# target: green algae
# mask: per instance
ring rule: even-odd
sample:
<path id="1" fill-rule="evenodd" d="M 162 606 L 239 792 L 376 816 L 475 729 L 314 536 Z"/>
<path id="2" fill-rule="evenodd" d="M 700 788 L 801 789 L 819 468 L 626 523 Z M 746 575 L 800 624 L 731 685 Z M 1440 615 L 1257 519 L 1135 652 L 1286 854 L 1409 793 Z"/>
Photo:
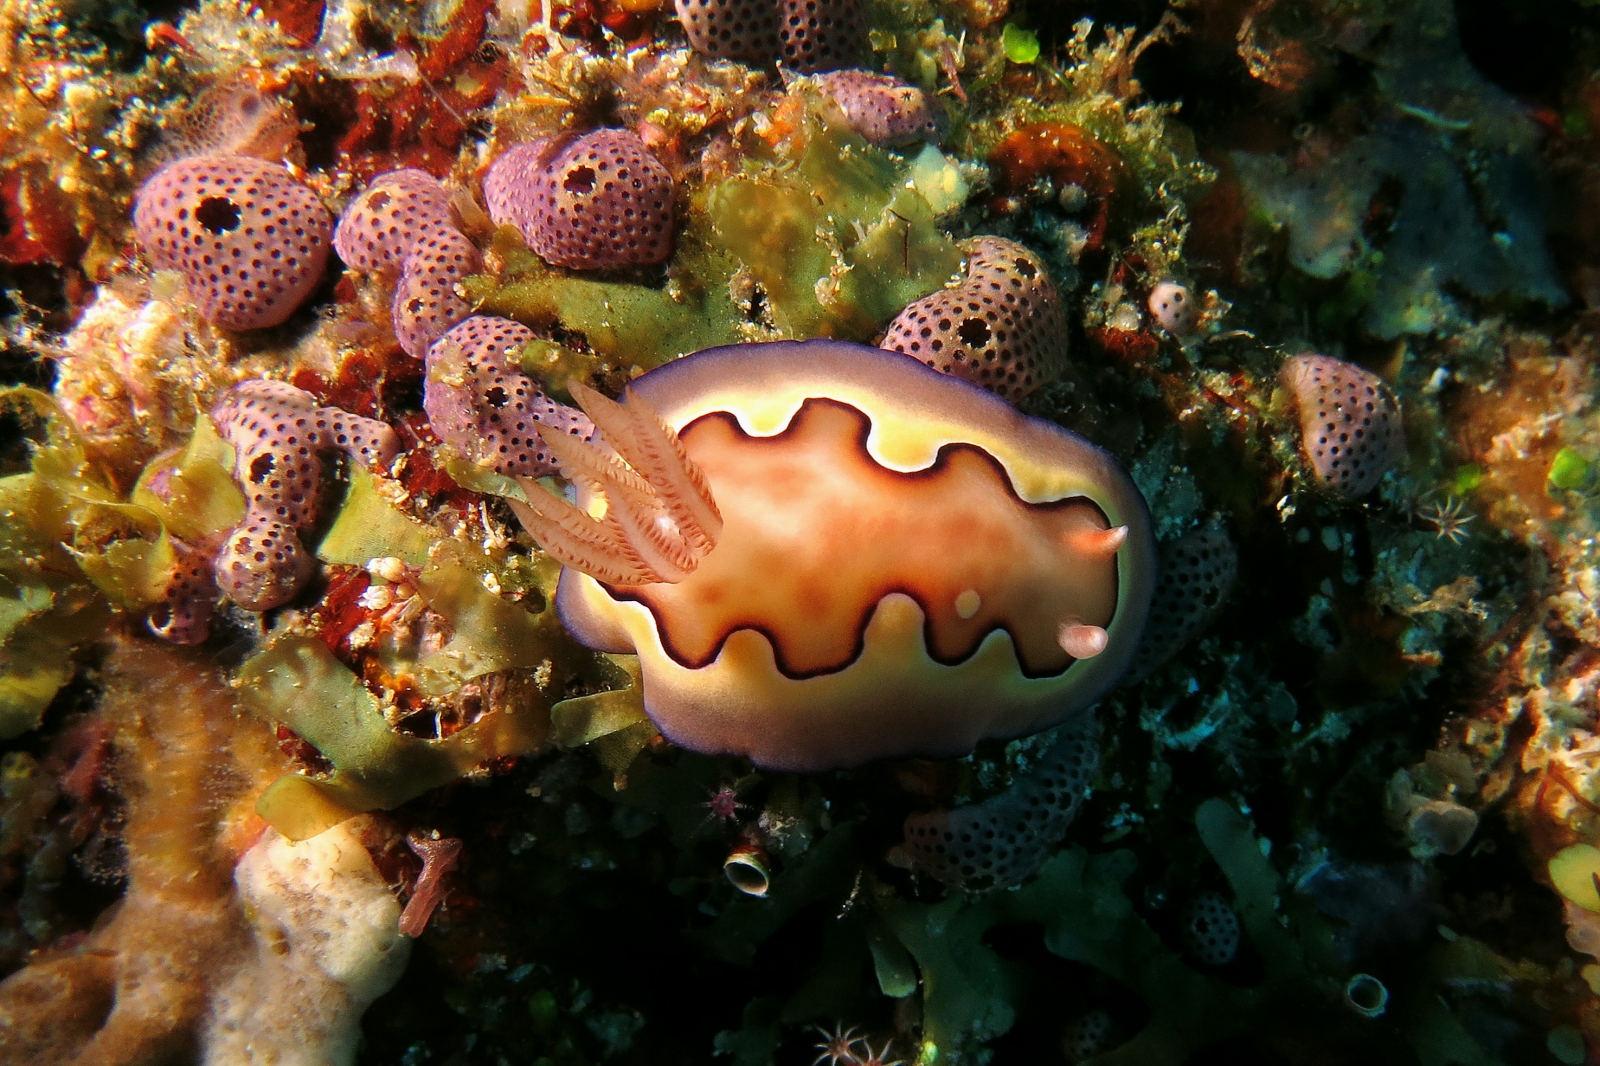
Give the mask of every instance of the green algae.
<path id="1" fill-rule="evenodd" d="M 1588 844 L 1575 844 L 1562 850 L 1549 860 L 1547 867 L 1551 883 L 1564 898 L 1589 911 L 1600 913 L 1600 850 Z"/>
<path id="2" fill-rule="evenodd" d="M 1039 40 L 1035 33 L 1013 23 L 1007 23 L 1002 30 L 1001 45 L 1009 62 L 1027 65 L 1037 61 L 1041 52 Z"/>
<path id="3" fill-rule="evenodd" d="M 541 746 L 548 730 L 547 708 L 534 700 L 514 710 L 491 710 L 456 734 L 441 740 L 425 740 L 396 733 L 388 724 L 377 701 L 356 676 L 316 638 L 291 634 L 279 639 L 241 666 L 237 677 L 240 691 L 246 701 L 266 718 L 283 724 L 316 747 L 335 767 L 326 779 L 291 774 L 274 782 L 258 800 L 257 812 L 284 836 L 294 840 L 308 839 L 357 812 L 392 808 L 474 771 L 487 760 L 530 753 Z"/>
<path id="4" fill-rule="evenodd" d="M 484 558 L 471 554 L 456 543 L 446 541 L 417 578 L 416 588 L 427 606 L 444 617 L 454 632 L 442 648 L 423 657 L 415 666 L 422 690 L 429 694 L 444 694 L 479 676 L 500 671 L 535 668 L 556 652 L 565 652 L 573 646 L 548 603 L 554 594 L 545 597 L 545 608 L 536 614 L 519 604 L 490 591 L 484 582 L 495 573 Z M 553 584 L 553 574 L 544 574 Z"/>
<path id="5" fill-rule="evenodd" d="M 410 677 L 423 696 L 447 696 L 479 678 L 505 677 L 513 691 L 508 699 L 484 711 L 477 720 L 444 739 L 424 739 L 401 734 L 391 727 L 376 696 L 318 638 L 286 633 L 241 665 L 236 679 L 244 698 L 266 718 L 285 725 L 314 746 L 334 765 L 327 779 L 290 775 L 274 783 L 260 799 L 259 813 L 289 838 L 305 840 L 354 812 L 391 808 L 474 771 L 487 761 L 539 751 L 549 734 L 551 704 L 535 675 L 557 663 L 579 672 L 592 656 L 572 643 L 548 603 L 557 567 L 537 567 L 531 576 L 504 568 L 454 542 L 445 540 L 432 549 L 413 584 L 424 605 L 442 618 L 450 635 L 443 645 L 423 654 L 383 636 L 375 653 L 389 675 Z M 537 613 L 490 590 L 504 572 L 508 585 L 525 576 L 533 580 Z M 397 557 L 403 546 L 392 540 L 370 540 L 357 551 Z"/>
<path id="6" fill-rule="evenodd" d="M 1589 483 L 1592 472 L 1592 462 L 1570 447 L 1563 447 L 1554 455 L 1548 470 L 1547 479 L 1551 486 L 1563 490 L 1580 490 Z"/>
<path id="7" fill-rule="evenodd" d="M 38 726 L 45 708 L 75 672 L 75 649 L 103 633 L 111 617 L 111 606 L 138 607 L 159 598 L 173 560 L 171 544 L 156 515 L 145 507 L 125 502 L 88 460 L 76 432 L 50 396 L 35 390 L 19 388 L 0 392 L 0 410 L 18 414 L 35 435 L 29 471 L 0 478 L 0 680 L 0 738 L 9 739 Z"/>
<path id="8" fill-rule="evenodd" d="M 232 476 L 234 449 L 220 438 L 209 416 L 197 416 L 190 440 L 178 452 L 152 460 L 142 472 L 130 499 L 154 513 L 168 532 L 185 541 L 199 543 L 237 526 L 246 513 L 246 499 Z M 162 492 L 155 491 L 154 485 L 161 484 Z"/>
<path id="9" fill-rule="evenodd" d="M 641 672 L 638 657 L 630 655 L 608 655 L 603 658 L 613 668 L 608 682 L 616 686 L 606 691 L 560 701 L 551 710 L 553 741 L 564 748 L 592 746 L 598 760 L 612 775 L 614 788 L 619 791 L 627 787 L 629 770 L 638 755 L 660 733 L 645 713 Z"/>
<path id="10" fill-rule="evenodd" d="M 826 336 L 869 342 L 903 306 L 958 279 L 962 257 L 950 235 L 935 224 L 933 207 L 907 180 L 906 164 L 890 154 L 873 148 L 849 131 L 816 123 L 803 154 L 793 166 L 755 165 L 711 188 L 705 206 L 717 240 L 737 257 L 766 294 L 775 326 L 786 337 Z"/>
<path id="11" fill-rule="evenodd" d="M 709 298 L 681 299 L 667 291 L 629 283 L 596 281 L 582 278 L 552 276 L 513 281 L 489 292 L 469 285 L 468 289 L 479 301 L 479 312 L 503 316 L 542 330 L 559 328 L 580 334 L 597 357 L 617 366 L 645 369 L 704 348 L 735 342 L 738 338 L 727 325 L 737 312 L 728 299 L 717 309 Z"/>
<path id="12" fill-rule="evenodd" d="M 544 334 L 556 331 L 579 338 L 587 353 L 547 340 L 525 355 L 522 368 L 559 393 L 571 376 L 585 377 L 599 361 L 617 368 L 645 370 L 704 348 L 739 342 L 746 311 L 734 300 L 728 284 L 737 266 L 719 249 L 708 244 L 692 222 L 679 238 L 679 247 L 665 283 L 659 287 L 624 281 L 600 280 L 560 273 L 545 266 L 523 246 L 519 235 L 507 226 L 495 231 L 493 250 L 505 266 L 498 276 L 483 275 L 467 279 L 463 287 L 480 313 L 508 317 Z"/>
<path id="13" fill-rule="evenodd" d="M 387 557 L 398 558 L 410 566 L 419 568 L 428 562 L 430 548 L 437 536 L 426 527 L 407 516 L 378 493 L 376 478 L 359 466 L 352 469 L 349 489 L 338 515 L 317 547 L 317 557 L 326 563 L 364 566 L 373 559 Z"/>

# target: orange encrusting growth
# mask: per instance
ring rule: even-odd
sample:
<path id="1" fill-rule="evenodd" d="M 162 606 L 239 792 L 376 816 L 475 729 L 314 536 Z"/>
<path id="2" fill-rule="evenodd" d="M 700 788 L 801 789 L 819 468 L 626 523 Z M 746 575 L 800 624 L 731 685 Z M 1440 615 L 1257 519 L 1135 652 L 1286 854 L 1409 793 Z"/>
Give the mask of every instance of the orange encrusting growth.
<path id="1" fill-rule="evenodd" d="M 693 573 L 675 584 L 652 584 L 620 592 L 652 609 L 668 652 L 687 667 L 704 666 L 736 629 L 758 629 L 772 640 L 779 668 L 792 677 L 839 670 L 855 659 L 867 620 L 884 595 L 899 591 L 914 598 L 927 615 L 929 653 L 938 661 L 955 662 L 969 657 L 988 633 L 1000 627 L 1012 633 L 1026 675 L 1056 675 L 1072 662 L 1056 638 L 1064 621 L 1104 627 L 1115 609 L 1117 580 L 1111 553 L 1087 557 L 1068 546 L 1108 527 L 1097 506 L 1082 498 L 1032 505 L 1018 499 L 995 459 L 971 445 L 949 445 L 929 470 L 907 473 L 884 468 L 864 448 L 870 426 L 865 414 L 839 402 L 812 399 L 803 406 L 784 433 L 751 438 L 730 415 L 707 415 L 680 434 L 689 456 L 704 470 L 725 522 L 718 544 Z"/>

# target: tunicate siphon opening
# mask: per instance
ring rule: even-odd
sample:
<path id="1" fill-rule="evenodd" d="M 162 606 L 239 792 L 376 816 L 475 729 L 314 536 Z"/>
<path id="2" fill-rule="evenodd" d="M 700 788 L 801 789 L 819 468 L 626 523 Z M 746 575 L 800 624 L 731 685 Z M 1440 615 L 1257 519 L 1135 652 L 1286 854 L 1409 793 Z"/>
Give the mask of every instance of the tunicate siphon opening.
<path id="1" fill-rule="evenodd" d="M 232 231 L 239 226 L 241 218 L 240 208 L 230 200 L 224 197 L 206 197 L 195 210 L 195 219 L 212 234 L 219 234 Z"/>
<path id="2" fill-rule="evenodd" d="M 1356 1012 L 1367 1018 L 1376 1018 L 1382 1015 L 1386 1009 L 1389 993 L 1383 983 L 1373 976 L 1365 974 L 1356 974 L 1347 982 L 1344 992 L 1346 1003 Z"/>
<path id="3" fill-rule="evenodd" d="M 567 191 L 579 194 L 587 194 L 593 191 L 596 183 L 596 173 L 592 168 L 585 166 L 580 166 L 568 172 L 562 185 Z"/>
<path id="4" fill-rule="evenodd" d="M 741 892 L 758 897 L 765 897 L 770 886 L 770 871 L 766 852 L 758 846 L 744 844 L 735 848 L 724 862 L 724 872 L 730 883 Z"/>

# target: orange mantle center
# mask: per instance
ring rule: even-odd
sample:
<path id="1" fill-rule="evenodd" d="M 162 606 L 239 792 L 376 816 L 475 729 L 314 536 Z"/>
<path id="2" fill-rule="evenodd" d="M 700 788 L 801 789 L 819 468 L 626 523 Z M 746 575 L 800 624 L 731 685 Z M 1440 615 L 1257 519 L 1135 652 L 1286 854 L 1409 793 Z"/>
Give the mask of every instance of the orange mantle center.
<path id="1" fill-rule="evenodd" d="M 1096 506 L 1083 498 L 1033 505 L 1017 498 L 1000 463 L 975 445 L 946 445 L 933 467 L 905 474 L 874 462 L 866 447 L 870 423 L 865 413 L 837 401 L 809 399 L 781 434 L 770 437 L 749 437 L 731 415 L 719 412 L 697 419 L 679 434 L 689 455 L 704 471 L 726 524 L 715 547 L 685 581 L 611 590 L 619 598 L 639 600 L 654 613 L 668 654 L 691 668 L 709 664 L 732 631 L 752 628 L 768 635 L 784 673 L 798 677 L 841 670 L 858 655 L 865 625 L 882 596 L 899 591 L 917 600 L 927 617 L 928 653 L 943 663 L 961 662 L 996 628 L 1009 631 L 1028 676 L 1057 675 L 1072 662 L 1056 641 L 1063 622 L 1108 626 L 1117 600 L 1115 557 L 1089 557 L 1066 546 L 1072 531 L 1106 529 L 1108 522 Z"/>

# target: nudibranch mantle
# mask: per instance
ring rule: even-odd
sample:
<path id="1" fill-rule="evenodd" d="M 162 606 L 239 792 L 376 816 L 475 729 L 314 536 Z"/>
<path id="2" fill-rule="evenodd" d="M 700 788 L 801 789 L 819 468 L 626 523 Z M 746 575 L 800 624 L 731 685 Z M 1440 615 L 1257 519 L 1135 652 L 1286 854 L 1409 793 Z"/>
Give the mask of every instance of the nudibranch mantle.
<path id="1" fill-rule="evenodd" d="M 592 649 L 640 655 L 645 708 L 667 739 L 694 751 L 745 755 L 766 768 L 804 772 L 851 766 L 887 756 L 961 756 L 980 739 L 1036 733 L 1090 707 L 1122 674 L 1138 645 L 1156 575 L 1155 548 L 1145 501 L 1113 456 L 1073 433 L 1022 414 L 989 392 L 896 353 L 834 340 L 739 345 L 710 349 L 652 370 L 628 386 L 673 431 L 706 480 L 724 522 L 714 548 L 679 582 L 606 584 L 568 565 L 561 574 L 556 605 L 569 632 Z M 1105 630 L 1101 649 L 1074 660 L 1058 630 L 1076 623 Z M 593 491 L 583 491 L 578 504 L 602 515 Z"/>

